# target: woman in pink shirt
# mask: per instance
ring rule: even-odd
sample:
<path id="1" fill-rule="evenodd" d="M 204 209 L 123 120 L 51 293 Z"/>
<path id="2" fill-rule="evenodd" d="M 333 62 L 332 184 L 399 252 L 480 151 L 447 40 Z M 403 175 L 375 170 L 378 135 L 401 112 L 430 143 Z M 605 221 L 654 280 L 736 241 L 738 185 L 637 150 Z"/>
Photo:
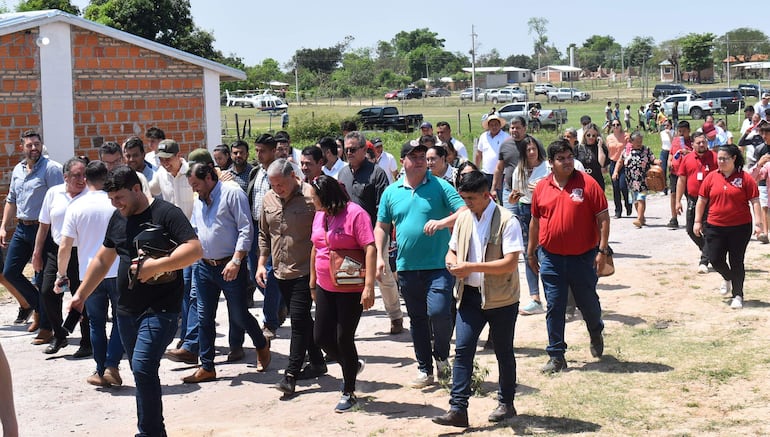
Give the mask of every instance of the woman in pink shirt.
<path id="1" fill-rule="evenodd" d="M 315 342 L 342 366 L 343 378 L 342 396 L 334 411 L 339 413 L 350 411 L 357 401 L 354 395 L 356 376 L 363 368 L 364 360 L 359 360 L 354 341 L 355 332 L 363 310 L 373 306 L 376 263 L 376 250 L 371 219 L 364 209 L 351 201 L 336 179 L 322 174 L 311 182 L 313 189 L 313 201 L 317 212 L 314 218 L 311 237 L 313 248 L 311 252 L 310 289 L 316 304 L 316 315 L 314 329 Z M 366 277 L 363 283 L 354 289 L 336 287 L 330 272 L 330 250 L 341 250 L 345 249 L 360 250 L 365 256 Z"/>
<path id="2" fill-rule="evenodd" d="M 609 154 L 610 163 L 609 164 L 609 173 L 613 174 L 616 166 L 629 140 L 628 134 L 623 131 L 621 124 L 619 120 L 613 120 L 611 124 L 612 132 L 606 138 L 606 142 Z M 629 192 L 624 169 L 620 169 L 618 179 L 612 179 L 613 197 L 615 208 L 615 218 L 621 218 L 624 204 L 626 209 L 626 215 L 631 215 L 631 204 L 629 200 Z"/>

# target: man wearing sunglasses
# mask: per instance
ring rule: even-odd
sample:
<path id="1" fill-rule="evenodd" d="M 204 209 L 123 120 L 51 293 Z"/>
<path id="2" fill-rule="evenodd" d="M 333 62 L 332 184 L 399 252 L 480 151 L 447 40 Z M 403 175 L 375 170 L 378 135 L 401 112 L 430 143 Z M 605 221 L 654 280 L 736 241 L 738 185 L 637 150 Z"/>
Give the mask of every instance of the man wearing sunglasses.
<path id="1" fill-rule="evenodd" d="M 366 138 L 360 131 L 353 131 L 345 135 L 344 148 L 348 164 L 341 169 L 337 179 L 345 188 L 352 201 L 360 206 L 369 214 L 373 227 L 376 223 L 377 211 L 383 193 L 389 184 L 387 175 L 382 168 L 366 159 Z M 391 321 L 390 334 L 397 334 L 403 331 L 403 316 L 400 304 L 397 287 L 392 273 L 387 266 L 379 281 L 379 286 L 385 308 Z M 387 250 L 387 244 L 383 250 Z"/>

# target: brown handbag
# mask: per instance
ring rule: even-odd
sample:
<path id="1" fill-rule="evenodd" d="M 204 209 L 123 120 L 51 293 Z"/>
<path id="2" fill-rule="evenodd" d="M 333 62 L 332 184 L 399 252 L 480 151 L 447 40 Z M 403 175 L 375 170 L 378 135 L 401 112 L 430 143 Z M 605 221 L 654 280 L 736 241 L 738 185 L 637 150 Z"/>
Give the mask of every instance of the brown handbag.
<path id="1" fill-rule="evenodd" d="M 601 269 L 597 271 L 597 277 L 604 277 L 613 275 L 615 273 L 615 269 L 614 265 L 613 256 L 614 253 L 608 245 L 608 252 L 605 257 L 606 261 L 604 265 Z"/>
<path id="2" fill-rule="evenodd" d="M 366 274 L 365 252 L 360 249 L 332 249 L 327 238 L 328 228 L 328 217 L 325 215 L 324 220 L 325 227 L 324 238 L 329 251 L 329 271 L 332 284 L 337 288 L 343 290 L 360 291 L 364 286 Z"/>
<path id="3" fill-rule="evenodd" d="M 653 191 L 659 192 L 664 190 L 666 186 L 665 175 L 664 171 L 660 165 L 652 165 L 646 174 L 646 183 L 648 190 Z"/>

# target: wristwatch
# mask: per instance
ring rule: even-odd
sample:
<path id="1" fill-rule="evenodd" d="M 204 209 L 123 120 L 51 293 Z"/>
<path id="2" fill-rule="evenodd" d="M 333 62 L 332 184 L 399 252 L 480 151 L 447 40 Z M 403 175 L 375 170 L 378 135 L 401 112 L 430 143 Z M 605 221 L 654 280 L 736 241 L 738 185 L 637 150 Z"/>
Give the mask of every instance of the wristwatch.
<path id="1" fill-rule="evenodd" d="M 235 257 L 234 256 L 231 260 L 236 266 L 240 266 L 242 261 L 241 258 Z"/>
<path id="2" fill-rule="evenodd" d="M 599 252 L 605 255 L 610 255 L 610 251 L 609 247 L 603 249 L 599 248 L 598 247 L 598 252 Z"/>

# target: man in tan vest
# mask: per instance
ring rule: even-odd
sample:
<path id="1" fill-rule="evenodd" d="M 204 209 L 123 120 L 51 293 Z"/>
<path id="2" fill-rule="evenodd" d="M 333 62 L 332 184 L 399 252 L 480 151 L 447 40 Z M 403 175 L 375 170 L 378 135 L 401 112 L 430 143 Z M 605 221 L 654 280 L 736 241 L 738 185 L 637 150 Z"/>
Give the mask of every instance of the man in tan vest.
<path id="1" fill-rule="evenodd" d="M 433 418 L 434 422 L 443 425 L 468 427 L 467 409 L 470 396 L 474 357 L 479 337 L 485 325 L 489 322 L 499 373 L 498 407 L 489 415 L 489 422 L 499 422 L 515 416 L 516 412 L 513 405 L 516 381 L 516 366 L 513 347 L 514 330 L 519 306 L 519 276 L 517 268 L 519 254 L 524 249 L 520 224 L 508 210 L 492 201 L 485 175 L 477 170 L 463 176 L 458 187 L 459 193 L 468 207 L 457 218 L 449 244 L 449 250 L 446 256 L 447 270 L 458 279 L 454 290 L 458 308 L 456 320 L 456 342 L 450 405 L 450 409 L 446 414 Z"/>

